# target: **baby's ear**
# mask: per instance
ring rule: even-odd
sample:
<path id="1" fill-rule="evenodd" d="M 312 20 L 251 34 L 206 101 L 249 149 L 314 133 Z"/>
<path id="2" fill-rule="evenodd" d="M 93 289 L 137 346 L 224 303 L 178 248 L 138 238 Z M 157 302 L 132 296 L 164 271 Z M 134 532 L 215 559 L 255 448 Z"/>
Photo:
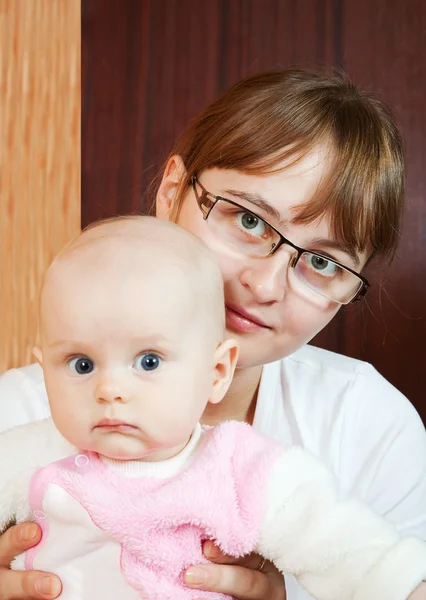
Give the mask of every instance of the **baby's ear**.
<path id="1" fill-rule="evenodd" d="M 41 348 L 37 346 L 36 346 L 32 349 L 32 353 L 36 360 L 40 365 L 41 366 L 43 366 L 43 357 Z"/>
<path id="2" fill-rule="evenodd" d="M 239 347 L 237 342 L 232 339 L 228 339 L 219 345 L 215 353 L 215 370 L 212 393 L 209 399 L 210 403 L 215 404 L 219 403 L 226 394 L 232 381 L 239 353 Z"/>

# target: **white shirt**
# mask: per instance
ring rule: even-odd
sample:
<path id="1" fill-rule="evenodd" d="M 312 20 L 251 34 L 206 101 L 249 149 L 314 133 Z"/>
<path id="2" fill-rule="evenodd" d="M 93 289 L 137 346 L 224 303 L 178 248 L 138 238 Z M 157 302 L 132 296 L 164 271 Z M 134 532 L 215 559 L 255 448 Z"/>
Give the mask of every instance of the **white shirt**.
<path id="1" fill-rule="evenodd" d="M 342 496 L 350 495 L 366 503 L 376 512 L 392 521 L 402 533 L 416 534 L 426 540 L 426 433 L 423 423 L 412 405 L 369 364 L 310 346 L 306 346 L 290 356 L 264 367 L 253 426 L 259 431 L 284 444 L 300 445 L 319 457 L 325 466 L 337 476 L 339 489 Z M 49 408 L 41 368 L 36 364 L 11 370 L 0 376 L 0 430 L 49 416 Z M 293 580 L 287 579 L 287 600 L 306 600 L 310 598 Z"/>

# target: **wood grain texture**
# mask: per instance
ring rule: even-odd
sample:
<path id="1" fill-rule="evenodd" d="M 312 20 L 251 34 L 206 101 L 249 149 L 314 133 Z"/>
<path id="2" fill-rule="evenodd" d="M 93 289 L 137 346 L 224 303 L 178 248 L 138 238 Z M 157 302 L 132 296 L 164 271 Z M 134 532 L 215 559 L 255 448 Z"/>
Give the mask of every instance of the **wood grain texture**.
<path id="1" fill-rule="evenodd" d="M 188 120 L 232 83 L 247 75 L 278 66 L 342 66 L 358 84 L 394 106 L 405 139 L 408 181 L 406 218 L 399 254 L 390 269 L 373 264 L 368 273 L 374 286 L 364 304 L 343 309 L 338 316 L 314 341 L 317 345 L 368 361 L 410 398 L 426 421 L 426 377 L 424 340 L 426 336 L 426 201 L 426 114 L 424 108 L 426 93 L 426 3 L 422 0 L 288 0 L 127 0 L 83 0 L 83 51 L 82 222 L 86 224 L 100 217 L 138 211 L 146 212 L 154 197 L 145 191 L 165 159 L 176 137 Z"/>
<path id="2" fill-rule="evenodd" d="M 80 57 L 81 39 L 80 35 L 81 9 L 79 0 L 0 0 L 0 316 L 0 371 L 32 362 L 31 350 L 36 340 L 38 291 L 44 271 L 56 252 L 80 230 Z"/>

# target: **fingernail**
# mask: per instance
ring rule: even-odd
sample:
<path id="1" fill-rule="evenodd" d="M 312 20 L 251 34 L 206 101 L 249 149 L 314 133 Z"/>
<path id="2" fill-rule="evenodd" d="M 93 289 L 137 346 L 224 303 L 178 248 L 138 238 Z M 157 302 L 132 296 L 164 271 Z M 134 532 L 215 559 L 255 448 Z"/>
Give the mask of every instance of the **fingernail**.
<path id="1" fill-rule="evenodd" d="M 47 576 L 41 579 L 37 580 L 35 586 L 37 592 L 41 594 L 55 597 L 59 594 L 61 587 L 59 582 L 57 579 Z"/>
<path id="2" fill-rule="evenodd" d="M 208 578 L 208 574 L 205 569 L 197 567 L 191 567 L 186 571 L 185 575 L 185 579 L 188 584 L 193 585 L 198 585 L 205 584 Z"/>
<path id="3" fill-rule="evenodd" d="M 23 541 L 28 541 L 32 540 L 36 537 L 38 530 L 38 528 L 36 524 L 32 523 L 28 523 L 26 524 L 20 528 L 20 539 Z"/>
<path id="4" fill-rule="evenodd" d="M 207 542 L 206 541 L 203 547 L 203 551 L 204 555 L 208 558 L 218 558 L 222 553 L 220 549 L 212 542 Z"/>

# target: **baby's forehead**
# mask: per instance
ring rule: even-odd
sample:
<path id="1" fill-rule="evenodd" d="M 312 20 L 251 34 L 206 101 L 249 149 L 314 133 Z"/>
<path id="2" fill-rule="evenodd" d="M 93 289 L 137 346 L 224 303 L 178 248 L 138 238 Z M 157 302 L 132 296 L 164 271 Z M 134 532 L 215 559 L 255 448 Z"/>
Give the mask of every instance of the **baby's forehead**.
<path id="1" fill-rule="evenodd" d="M 53 263 L 50 270 L 54 273 L 62 269 L 70 273 L 76 270 L 92 273 L 95 276 L 105 272 L 107 277 L 121 277 L 129 271 L 137 276 L 139 271 L 161 270 L 167 276 L 171 270 L 182 271 L 190 285 L 192 279 L 205 279 L 205 287 L 209 286 L 209 280 L 221 279 L 219 267 L 215 258 L 202 241 L 176 224 L 149 217 L 131 217 L 109 222 L 104 222 L 85 231 L 61 251 Z"/>
<path id="2" fill-rule="evenodd" d="M 46 325 L 58 323 L 67 328 L 71 323 L 72 328 L 79 329 L 82 323 L 83 331 L 88 320 L 95 324 L 99 333 L 126 331 L 128 335 L 139 329 L 156 331 L 165 334 L 172 323 L 188 324 L 193 317 L 202 296 L 193 275 L 189 273 L 184 274 L 178 269 L 173 269 L 173 265 L 155 265 L 155 259 L 150 265 L 118 264 L 100 269 L 83 267 L 74 260 L 68 267 L 61 264 L 46 283 L 41 309 L 42 320 Z"/>
<path id="3" fill-rule="evenodd" d="M 103 236 L 89 239 L 70 247 L 53 262 L 46 276 L 42 297 L 42 306 L 47 307 L 53 302 L 59 302 L 59 296 L 65 297 L 65 302 L 86 298 L 87 308 L 98 301 L 102 295 L 109 298 L 112 309 L 134 305 L 146 298 L 155 303 L 161 303 L 164 308 L 175 313 L 185 311 L 188 306 L 194 309 L 194 302 L 202 302 L 206 294 L 211 294 L 208 281 L 204 286 L 200 281 L 200 270 L 194 267 L 190 257 L 181 247 L 176 247 L 166 241 L 162 241 L 119 236 Z"/>
<path id="4" fill-rule="evenodd" d="M 194 319 L 195 313 L 210 313 L 210 317 L 204 317 L 205 321 L 220 321 L 220 316 L 216 318 L 217 307 L 223 307 L 223 286 L 221 273 L 216 261 L 202 243 L 171 225 L 168 231 L 161 226 L 146 230 L 131 223 L 127 223 L 125 228 L 114 224 L 86 231 L 60 253 L 49 268 L 42 293 L 40 309 L 42 323 L 49 315 L 53 303 L 60 307 L 61 314 L 67 319 L 72 315 L 79 318 L 73 306 L 81 306 L 83 310 L 101 314 L 112 319 L 126 311 L 136 316 L 138 310 L 162 311 L 186 322 L 189 315 Z"/>
<path id="5" fill-rule="evenodd" d="M 46 290 L 53 289 L 57 287 L 65 290 L 69 288 L 97 288 L 108 289 L 116 285 L 124 286 L 136 293 L 140 290 L 150 289 L 151 293 L 158 292 L 164 292 L 172 287 L 177 291 L 197 286 L 197 279 L 187 260 L 179 254 L 159 245 L 148 245 L 126 241 L 108 240 L 100 243 L 84 245 L 76 248 L 53 264 L 46 277 Z"/>

